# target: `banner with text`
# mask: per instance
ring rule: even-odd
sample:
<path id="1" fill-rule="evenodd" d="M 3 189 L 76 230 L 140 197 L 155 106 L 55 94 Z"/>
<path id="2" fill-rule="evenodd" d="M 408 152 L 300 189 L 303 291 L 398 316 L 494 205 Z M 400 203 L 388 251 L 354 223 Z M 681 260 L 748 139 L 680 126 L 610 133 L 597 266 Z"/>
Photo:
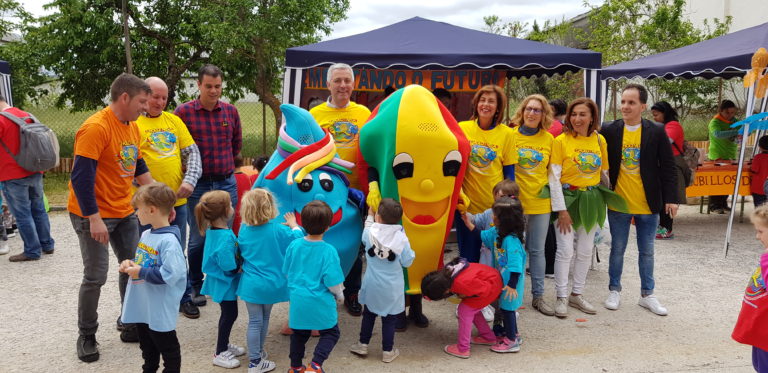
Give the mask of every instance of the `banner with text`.
<path id="1" fill-rule="evenodd" d="M 354 69 L 355 81 L 355 91 L 382 91 L 388 86 L 398 89 L 411 84 L 419 84 L 430 90 L 441 88 L 455 92 L 474 92 L 485 85 L 492 84 L 503 86 L 506 72 L 502 70 L 393 70 L 371 69 Z M 315 67 L 307 70 L 304 85 L 304 89 L 327 89 L 326 79 L 327 67 Z"/>

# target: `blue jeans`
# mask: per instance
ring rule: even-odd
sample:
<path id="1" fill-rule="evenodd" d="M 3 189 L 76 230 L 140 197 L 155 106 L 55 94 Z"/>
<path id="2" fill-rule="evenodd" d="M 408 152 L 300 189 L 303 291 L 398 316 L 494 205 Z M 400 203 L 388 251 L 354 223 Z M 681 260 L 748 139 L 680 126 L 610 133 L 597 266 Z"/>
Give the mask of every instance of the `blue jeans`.
<path id="1" fill-rule="evenodd" d="M 42 173 L 35 173 L 24 178 L 14 179 L 2 182 L 5 196 L 9 209 L 16 219 L 19 232 L 24 244 L 24 256 L 35 259 L 40 258 L 42 251 L 50 251 L 54 249 L 54 241 L 50 233 L 50 222 L 44 205 Z"/>
<path id="2" fill-rule="evenodd" d="M 525 243 L 525 248 L 529 256 L 529 266 L 531 278 L 531 289 L 533 297 L 539 297 L 543 296 L 544 290 L 544 280 L 546 267 L 545 252 L 545 245 L 551 214 L 547 213 L 545 214 L 526 214 L 525 216 L 527 221 Z"/>
<path id="3" fill-rule="evenodd" d="M 183 252 L 187 244 L 186 239 L 188 212 L 187 204 L 174 207 L 176 215 L 174 220 L 170 224 L 177 226 L 180 232 L 180 241 Z M 189 271 L 187 271 L 187 281 L 185 293 L 183 295 L 180 304 L 183 304 L 191 300 L 191 286 L 189 278 Z M 149 225 L 139 225 L 139 235 L 152 227 Z"/>
<path id="4" fill-rule="evenodd" d="M 629 233 L 632 217 L 635 221 L 638 251 L 638 263 L 641 282 L 641 296 L 652 295 L 655 286 L 653 277 L 654 259 L 654 245 L 655 235 L 659 220 L 659 214 L 629 214 L 613 211 L 609 209 L 607 214 L 612 238 L 609 262 L 609 291 L 621 291 L 622 287 L 620 282 L 623 269 L 624 256 L 628 241 Z"/>
<path id="5" fill-rule="evenodd" d="M 246 334 L 248 347 L 249 360 L 255 364 L 260 362 L 263 352 L 263 347 L 268 333 L 269 321 L 271 311 L 273 304 L 258 304 L 245 302 L 248 311 L 249 317 L 248 329 Z"/>
<path id="6" fill-rule="evenodd" d="M 202 195 L 209 191 L 218 190 L 222 190 L 230 193 L 232 206 L 234 209 L 237 201 L 237 189 L 234 174 L 222 181 L 213 181 L 199 180 L 187 203 L 189 213 L 188 216 L 188 221 L 190 229 L 188 249 L 189 271 L 189 278 L 192 286 L 198 294 L 202 286 L 203 279 L 202 266 L 205 238 L 200 235 L 194 212 L 197 205 Z M 230 228 L 232 223 L 232 218 L 229 222 Z"/>

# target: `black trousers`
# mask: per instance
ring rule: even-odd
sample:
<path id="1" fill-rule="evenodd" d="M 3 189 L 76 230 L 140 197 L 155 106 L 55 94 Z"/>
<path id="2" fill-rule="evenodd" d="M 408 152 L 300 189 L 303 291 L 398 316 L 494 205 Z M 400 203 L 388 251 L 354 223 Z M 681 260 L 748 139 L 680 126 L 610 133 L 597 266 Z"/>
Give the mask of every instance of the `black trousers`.
<path id="1" fill-rule="evenodd" d="M 395 327 L 397 315 L 389 315 L 381 317 L 382 323 L 382 351 L 392 351 L 394 345 Z M 369 310 L 366 305 L 363 310 L 360 337 L 359 342 L 365 344 L 369 344 L 375 324 L 376 319 L 378 316 Z"/>
<path id="2" fill-rule="evenodd" d="M 361 244 L 358 254 L 354 263 L 344 281 L 344 288 L 343 292 L 346 297 L 357 296 L 361 286 L 362 270 L 363 266 L 362 261 L 362 257 L 364 248 Z"/>
<path id="3" fill-rule="evenodd" d="M 139 340 L 139 344 L 144 362 L 142 369 L 144 373 L 156 372 L 159 368 L 160 356 L 164 361 L 164 373 L 180 372 L 181 362 L 181 356 L 180 347 L 175 330 L 167 332 L 161 332 L 150 330 L 148 324 L 141 323 L 136 324 Z"/>
<path id="4" fill-rule="evenodd" d="M 218 336 L 217 338 L 216 355 L 228 349 L 230 335 L 232 327 L 238 316 L 238 308 L 237 301 L 222 301 L 220 304 L 221 312 L 219 321 Z"/>
<path id="5" fill-rule="evenodd" d="M 338 324 L 331 328 L 318 331 L 320 336 L 317 344 L 315 348 L 312 360 L 316 364 L 321 366 L 328 357 L 338 341 L 340 337 L 340 332 Z M 291 367 L 298 367 L 302 366 L 305 353 L 306 344 L 311 335 L 311 330 L 292 329 L 293 333 L 290 337 L 290 351 L 289 355 L 291 362 Z"/>

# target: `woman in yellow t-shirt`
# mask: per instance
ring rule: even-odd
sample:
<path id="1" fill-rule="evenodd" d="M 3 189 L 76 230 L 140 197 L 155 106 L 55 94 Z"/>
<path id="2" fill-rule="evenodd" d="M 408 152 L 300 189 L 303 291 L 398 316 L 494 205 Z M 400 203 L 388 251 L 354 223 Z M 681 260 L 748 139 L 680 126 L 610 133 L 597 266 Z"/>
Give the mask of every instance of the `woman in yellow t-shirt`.
<path id="1" fill-rule="evenodd" d="M 469 166 L 465 174 L 462 186 L 462 190 L 469 201 L 468 212 L 474 214 L 479 214 L 490 208 L 494 201 L 492 188 L 501 181 L 506 178 L 514 180 L 514 165 L 516 161 L 516 155 L 512 138 L 512 130 L 500 122 L 505 115 L 507 104 L 506 96 L 500 87 L 493 85 L 486 85 L 476 92 L 472 100 L 473 112 L 470 120 L 458 123 L 470 144 Z M 461 215 L 457 212 L 454 220 L 456 229 L 460 256 L 471 262 L 478 262 L 481 243 L 479 234 L 470 232 L 461 219 Z"/>
<path id="2" fill-rule="evenodd" d="M 547 130 L 551 124 L 553 119 L 552 110 L 544 96 L 536 94 L 526 97 L 521 103 L 512 119 L 512 124 L 517 125 L 513 132 L 518 161 L 515 167 L 515 177 L 521 191 L 520 196 L 527 222 L 526 231 L 525 247 L 529 254 L 529 266 L 531 275 L 532 307 L 549 316 L 554 315 L 554 309 L 543 300 L 545 268 L 545 255 L 544 248 L 549 225 L 551 209 L 549 196 L 544 197 L 542 193 L 546 191 L 548 166 L 554 138 Z"/>
<path id="3" fill-rule="evenodd" d="M 608 180 L 608 155 L 606 141 L 598 132 L 600 126 L 598 109 L 593 100 L 585 97 L 573 100 L 567 108 L 563 134 L 555 140 L 549 167 L 549 180 L 552 210 L 558 213 L 558 218 L 555 223 L 555 232 L 557 243 L 557 250 L 555 260 L 555 286 L 556 292 L 555 315 L 559 317 L 567 317 L 569 305 L 588 314 L 596 314 L 596 309 L 582 296 L 591 259 L 594 237 L 599 226 L 602 226 L 606 216 L 606 201 L 610 202 L 612 206 L 624 211 L 623 199 L 609 189 L 600 185 L 601 179 Z M 568 291 L 569 274 L 573 279 L 573 285 L 569 296 Z M 575 257 L 571 272 L 571 264 L 575 248 Z"/>

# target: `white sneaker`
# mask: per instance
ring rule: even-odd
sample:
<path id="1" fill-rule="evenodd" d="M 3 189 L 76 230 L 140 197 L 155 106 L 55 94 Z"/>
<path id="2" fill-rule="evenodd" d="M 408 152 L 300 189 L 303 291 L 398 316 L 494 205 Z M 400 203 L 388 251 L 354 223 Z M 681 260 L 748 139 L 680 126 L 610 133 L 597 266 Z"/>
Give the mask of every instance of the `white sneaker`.
<path id="1" fill-rule="evenodd" d="M 10 251 L 10 249 L 7 242 L 4 242 L 0 243 L 0 255 L 5 255 L 9 253 Z"/>
<path id="2" fill-rule="evenodd" d="M 214 356 L 213 365 L 229 369 L 236 368 L 240 366 L 240 362 L 234 356 L 230 351 L 224 351 L 219 354 Z"/>
<path id="3" fill-rule="evenodd" d="M 656 314 L 661 316 L 665 316 L 668 314 L 668 310 L 660 304 L 657 298 L 653 295 L 649 295 L 645 297 L 640 297 L 638 304 L 642 307 L 646 308 L 652 312 Z"/>
<path id="4" fill-rule="evenodd" d="M 350 352 L 360 356 L 367 356 L 368 352 L 368 344 L 364 344 L 358 341 L 353 345 L 350 348 Z"/>
<path id="5" fill-rule="evenodd" d="M 605 308 L 609 309 L 610 310 L 616 310 L 619 308 L 620 304 L 620 298 L 621 300 L 620 292 L 613 290 L 611 291 L 610 291 L 609 295 L 604 304 Z"/>
<path id="6" fill-rule="evenodd" d="M 383 351 L 382 360 L 383 362 L 388 363 L 392 362 L 396 358 L 400 355 L 399 351 L 397 348 L 393 348 L 392 351 Z"/>
<path id="7" fill-rule="evenodd" d="M 488 305 L 481 310 L 483 316 L 486 321 L 486 322 L 490 322 L 494 321 L 494 317 L 495 309 L 493 306 L 489 305 Z"/>
<path id="8" fill-rule="evenodd" d="M 234 344 L 228 344 L 228 350 L 232 355 L 236 357 L 244 355 L 246 352 L 245 348 L 238 346 Z M 263 355 L 262 358 L 264 358 Z"/>
<path id="9" fill-rule="evenodd" d="M 560 318 L 564 318 L 568 316 L 568 301 L 566 297 L 558 297 L 556 300 L 554 310 L 555 316 Z"/>
<path id="10" fill-rule="evenodd" d="M 248 369 L 248 373 L 263 373 L 268 372 L 274 370 L 276 366 L 275 362 L 263 359 L 257 364 L 249 363 Z"/>

